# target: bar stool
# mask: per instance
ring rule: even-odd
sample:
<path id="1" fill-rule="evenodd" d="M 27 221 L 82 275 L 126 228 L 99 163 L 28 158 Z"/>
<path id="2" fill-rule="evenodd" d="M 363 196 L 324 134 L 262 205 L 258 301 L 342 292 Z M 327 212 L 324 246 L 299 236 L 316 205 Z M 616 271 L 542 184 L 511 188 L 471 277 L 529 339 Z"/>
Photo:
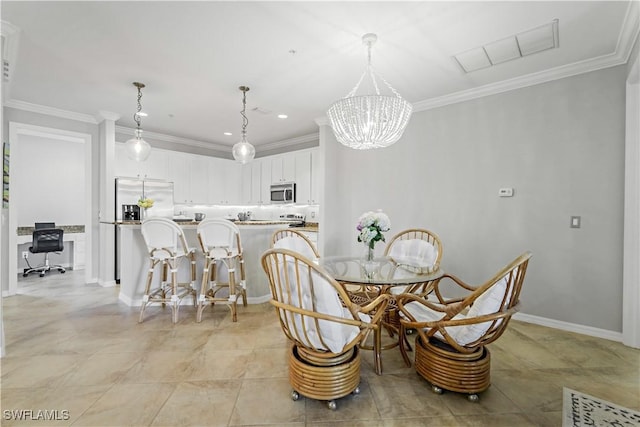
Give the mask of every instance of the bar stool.
<path id="1" fill-rule="evenodd" d="M 213 305 L 217 302 L 225 302 L 231 310 L 233 323 L 237 321 L 237 298 L 242 297 L 244 306 L 247 306 L 245 271 L 240 235 L 238 227 L 230 221 L 225 219 L 206 219 L 197 224 L 197 234 L 205 259 L 201 288 L 198 299 L 197 322 L 201 322 L 203 310 L 208 301 Z M 228 296 L 216 296 L 221 289 L 228 289 Z M 237 284 L 236 271 L 238 267 L 240 271 L 240 280 Z"/>
<path id="2" fill-rule="evenodd" d="M 140 313 L 139 322 L 143 321 L 145 309 L 150 303 L 161 303 L 163 307 L 167 304 L 171 305 L 173 323 L 177 323 L 179 306 L 182 299 L 189 294 L 193 296 L 194 307 L 196 305 L 195 272 L 195 250 L 188 247 L 183 230 L 173 220 L 157 217 L 153 217 L 143 221 L 141 231 L 149 252 L 150 264 Z M 181 260 L 190 260 L 191 283 L 178 283 L 178 265 Z M 154 272 L 160 263 L 162 276 L 159 287 L 152 289 Z M 170 282 L 167 282 L 168 271 L 170 274 Z"/>

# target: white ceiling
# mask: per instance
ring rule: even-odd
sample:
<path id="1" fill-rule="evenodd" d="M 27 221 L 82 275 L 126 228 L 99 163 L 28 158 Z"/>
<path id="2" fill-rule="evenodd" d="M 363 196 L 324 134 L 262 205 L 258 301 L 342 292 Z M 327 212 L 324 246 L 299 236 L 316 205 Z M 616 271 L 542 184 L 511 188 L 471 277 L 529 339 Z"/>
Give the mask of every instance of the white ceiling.
<path id="1" fill-rule="evenodd" d="M 10 62 L 10 81 L 4 84 L 5 104 L 27 109 L 42 106 L 95 117 L 102 110 L 122 115 L 116 124 L 133 128 L 137 93 L 132 81 L 144 82 L 142 109 L 150 115 L 142 120 L 143 130 L 204 142 L 213 148 L 230 147 L 240 139 L 242 95 L 237 86 L 248 85 L 247 108 L 249 112 L 248 139 L 261 151 L 284 141 L 296 142 L 318 132 L 315 119 L 322 118 L 330 104 L 353 88 L 366 66 L 366 51 L 360 36 L 371 31 L 379 36 L 372 53 L 373 68 L 418 109 L 457 99 L 578 72 L 625 62 L 638 29 L 638 7 L 627 1 L 511 2 L 212 2 L 147 1 L 141 2 L 23 2 L 1 1 L 3 36 L 16 28 L 7 51 Z M 466 74 L 453 56 L 549 23 L 558 18 L 559 47 Z M 288 119 L 277 119 L 279 113 L 288 114 Z"/>

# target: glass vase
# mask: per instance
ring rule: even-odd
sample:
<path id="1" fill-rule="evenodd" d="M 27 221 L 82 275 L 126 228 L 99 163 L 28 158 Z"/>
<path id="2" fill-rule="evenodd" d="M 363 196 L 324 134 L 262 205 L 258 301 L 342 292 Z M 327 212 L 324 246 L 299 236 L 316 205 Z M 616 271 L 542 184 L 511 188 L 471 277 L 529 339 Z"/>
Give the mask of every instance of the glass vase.
<path id="1" fill-rule="evenodd" d="M 366 244 L 366 247 L 362 264 L 362 268 L 364 273 L 364 277 L 370 280 L 374 279 L 374 277 L 378 268 L 378 262 L 374 261 L 374 248 Z"/>

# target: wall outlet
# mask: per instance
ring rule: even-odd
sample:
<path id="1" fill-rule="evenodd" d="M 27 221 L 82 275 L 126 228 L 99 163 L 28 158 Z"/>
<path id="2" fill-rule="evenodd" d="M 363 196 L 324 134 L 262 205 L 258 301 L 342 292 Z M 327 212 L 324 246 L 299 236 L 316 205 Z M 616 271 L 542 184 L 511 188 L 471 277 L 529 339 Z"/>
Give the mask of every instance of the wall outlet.
<path id="1" fill-rule="evenodd" d="M 28 251 L 22 251 L 22 257 L 25 259 L 29 258 L 28 257 Z"/>
<path id="2" fill-rule="evenodd" d="M 571 228 L 580 228 L 581 226 L 581 217 L 579 216 L 571 216 L 570 225 Z"/>
<path id="3" fill-rule="evenodd" d="M 514 193 L 514 192 L 513 188 L 500 188 L 498 193 L 500 197 L 512 197 Z"/>
<path id="4" fill-rule="evenodd" d="M 311 214 L 311 218 L 315 218 L 315 211 L 312 211 Z"/>

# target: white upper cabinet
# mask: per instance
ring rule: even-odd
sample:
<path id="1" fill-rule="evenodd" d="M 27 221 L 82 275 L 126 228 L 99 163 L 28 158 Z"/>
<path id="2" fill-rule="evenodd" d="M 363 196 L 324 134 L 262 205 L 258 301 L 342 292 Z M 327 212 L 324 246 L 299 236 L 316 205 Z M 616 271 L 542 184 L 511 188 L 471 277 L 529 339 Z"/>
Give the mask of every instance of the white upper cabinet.
<path id="1" fill-rule="evenodd" d="M 311 204 L 311 152 L 306 151 L 295 154 L 295 172 L 296 194 L 296 204 Z"/>
<path id="2" fill-rule="evenodd" d="M 261 160 L 262 165 L 261 172 L 260 198 L 259 204 L 271 204 L 270 189 L 271 184 L 270 179 L 272 176 L 272 163 L 267 160 Z"/>
<path id="3" fill-rule="evenodd" d="M 168 151 L 160 149 L 152 149 L 149 157 L 147 160 L 140 162 L 130 159 L 127 155 L 124 143 L 115 143 L 115 156 L 114 175 L 117 177 L 124 177 L 146 179 L 159 179 L 166 180 L 168 176 Z"/>
<path id="4" fill-rule="evenodd" d="M 255 160 L 250 163 L 251 175 L 251 196 L 249 202 L 251 204 L 259 204 L 263 202 L 261 200 L 262 196 L 262 192 L 261 188 L 262 180 L 262 161 L 258 160 Z"/>
<path id="5" fill-rule="evenodd" d="M 319 180 L 318 176 L 319 154 L 317 149 L 313 149 L 306 151 L 301 151 L 295 154 L 295 171 L 296 193 L 296 204 L 319 204 L 318 190 Z"/>
<path id="6" fill-rule="evenodd" d="M 191 197 L 190 188 L 190 155 L 185 153 L 176 152 L 172 152 L 170 156 L 170 166 L 168 170 L 168 180 L 174 183 L 174 203 L 188 203 Z"/>
<path id="7" fill-rule="evenodd" d="M 188 203 L 199 204 L 210 204 L 208 188 L 209 182 L 209 172 L 210 156 L 191 155 L 189 161 L 190 165 L 189 174 L 189 194 Z"/>
<path id="8" fill-rule="evenodd" d="M 320 154 L 318 149 L 311 150 L 311 204 L 319 204 L 320 202 Z"/>
<path id="9" fill-rule="evenodd" d="M 252 163 L 242 165 L 241 188 L 241 198 L 239 204 L 252 204 Z"/>
<path id="10" fill-rule="evenodd" d="M 295 181 L 295 155 L 292 153 L 290 154 L 279 155 L 271 158 L 271 183 L 291 182 Z"/>
<path id="11" fill-rule="evenodd" d="M 243 191 L 241 184 L 242 176 L 242 168 L 240 164 L 225 159 L 211 158 L 209 161 L 208 184 L 208 203 L 217 205 L 230 204 L 240 204 L 245 203 Z"/>

